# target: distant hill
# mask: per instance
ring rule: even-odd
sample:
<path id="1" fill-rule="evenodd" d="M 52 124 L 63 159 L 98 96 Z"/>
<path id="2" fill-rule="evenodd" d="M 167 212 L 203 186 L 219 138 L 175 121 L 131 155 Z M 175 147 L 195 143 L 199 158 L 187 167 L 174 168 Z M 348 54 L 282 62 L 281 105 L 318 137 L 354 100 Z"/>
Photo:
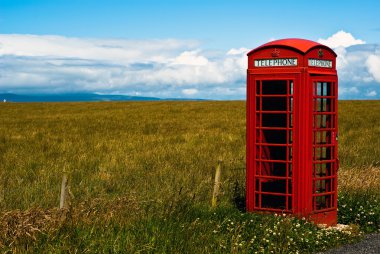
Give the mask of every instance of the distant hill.
<path id="1" fill-rule="evenodd" d="M 190 100 L 188 99 L 174 98 L 169 98 L 165 99 L 153 97 L 146 97 L 123 95 L 107 95 L 91 93 L 86 93 L 64 94 L 43 94 L 23 95 L 8 93 L 0 93 L 0 102 L 6 100 L 6 102 L 83 102 L 106 101 L 147 101 L 170 100 Z M 190 99 L 191 100 L 200 100 L 198 99 Z"/>

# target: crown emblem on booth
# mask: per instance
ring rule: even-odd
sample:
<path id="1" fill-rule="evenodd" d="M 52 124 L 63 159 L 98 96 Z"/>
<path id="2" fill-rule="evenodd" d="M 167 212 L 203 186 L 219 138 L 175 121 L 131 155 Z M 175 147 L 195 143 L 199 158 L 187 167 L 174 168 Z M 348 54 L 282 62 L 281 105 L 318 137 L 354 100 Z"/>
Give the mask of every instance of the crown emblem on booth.
<path id="1" fill-rule="evenodd" d="M 272 57 L 279 57 L 280 53 L 280 52 L 276 47 L 272 52 L 272 54 L 271 52 Z"/>
<path id="2" fill-rule="evenodd" d="M 324 55 L 324 53 L 322 49 L 319 49 L 318 51 L 318 55 L 321 59 Z"/>

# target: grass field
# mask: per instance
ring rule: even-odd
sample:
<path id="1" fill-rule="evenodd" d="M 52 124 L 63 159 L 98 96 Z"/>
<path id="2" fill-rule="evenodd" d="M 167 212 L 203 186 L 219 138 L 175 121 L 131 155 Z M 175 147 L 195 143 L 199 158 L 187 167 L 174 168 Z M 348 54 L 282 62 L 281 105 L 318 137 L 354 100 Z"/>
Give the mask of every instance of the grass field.
<path id="1" fill-rule="evenodd" d="M 245 102 L 130 102 L 1 104 L 0 109 L 0 247 L 3 251 L 18 252 L 75 253 L 79 252 L 198 253 L 242 253 L 246 252 L 271 253 L 308 253 L 356 240 L 361 233 L 378 231 L 380 223 L 380 147 L 380 101 L 344 101 L 339 103 L 339 155 L 341 164 L 339 183 L 339 222 L 354 225 L 349 233 L 322 230 L 305 221 L 281 216 L 249 214 L 240 211 L 245 185 Z M 215 210 L 210 208 L 214 167 L 219 159 L 223 160 L 223 181 L 219 207 Z M 61 180 L 64 173 L 68 175 L 71 195 L 69 210 L 58 211 Z"/>

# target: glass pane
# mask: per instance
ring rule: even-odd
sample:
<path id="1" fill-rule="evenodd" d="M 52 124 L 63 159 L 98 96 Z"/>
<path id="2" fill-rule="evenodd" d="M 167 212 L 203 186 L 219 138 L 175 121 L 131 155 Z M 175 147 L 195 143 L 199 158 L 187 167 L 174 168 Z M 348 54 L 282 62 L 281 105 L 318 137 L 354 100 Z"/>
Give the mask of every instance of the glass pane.
<path id="1" fill-rule="evenodd" d="M 256 94 L 259 95 L 261 90 L 260 87 L 260 81 L 256 81 Z"/>
<path id="2" fill-rule="evenodd" d="M 263 97 L 262 100 L 262 110 L 267 111 L 287 111 L 287 98 L 285 97 Z"/>
<path id="3" fill-rule="evenodd" d="M 260 194 L 255 194 L 255 206 L 259 208 L 260 208 L 259 201 Z"/>
<path id="4" fill-rule="evenodd" d="M 293 97 L 289 97 L 289 111 L 293 111 Z"/>
<path id="5" fill-rule="evenodd" d="M 265 113 L 263 114 L 262 115 L 262 126 L 269 127 L 286 127 L 287 125 L 287 115 L 285 114 L 271 114 Z"/>
<path id="6" fill-rule="evenodd" d="M 323 94 L 321 95 L 325 96 L 329 96 L 331 94 L 329 93 L 330 87 L 330 83 L 326 82 L 323 82 L 322 87 L 323 85 Z"/>
<path id="7" fill-rule="evenodd" d="M 329 208 L 331 207 L 331 195 L 326 195 L 324 196 L 320 196 L 314 197 L 316 207 L 314 208 L 317 210 L 319 210 Z"/>
<path id="8" fill-rule="evenodd" d="M 270 176 L 285 177 L 286 175 L 286 163 L 270 162 L 260 162 L 261 174 L 259 175 L 266 176 Z"/>
<path id="9" fill-rule="evenodd" d="M 293 95 L 293 85 L 294 87 L 293 81 L 290 81 L 289 84 L 289 94 L 292 95 Z"/>
<path id="10" fill-rule="evenodd" d="M 286 196 L 267 195 L 263 194 L 262 197 L 262 207 L 265 208 L 282 209 L 280 210 L 286 209 Z"/>
<path id="11" fill-rule="evenodd" d="M 329 155 L 326 147 L 316 147 L 318 148 L 314 148 L 314 159 L 317 160 L 326 160 L 330 159 L 330 153 Z"/>
<path id="12" fill-rule="evenodd" d="M 319 163 L 314 165 L 315 175 L 317 177 L 323 177 L 327 176 L 326 171 L 326 163 Z"/>
<path id="13" fill-rule="evenodd" d="M 260 104 L 261 104 L 260 101 L 260 97 L 257 96 L 256 99 L 256 111 L 259 111 L 261 109 Z"/>
<path id="14" fill-rule="evenodd" d="M 292 198 L 290 197 L 288 197 L 288 210 L 291 210 L 292 208 Z"/>
<path id="15" fill-rule="evenodd" d="M 271 181 L 266 181 L 262 183 L 262 190 L 263 192 L 276 193 L 281 193 L 286 194 L 286 180 L 273 180 Z"/>
<path id="16" fill-rule="evenodd" d="M 331 190 L 332 183 L 332 179 L 326 179 L 322 180 L 317 180 L 315 181 L 314 190 L 316 194 L 321 193 L 330 192 Z"/>
<path id="17" fill-rule="evenodd" d="M 267 160 L 286 160 L 286 146 L 262 146 L 262 151 L 261 158 Z"/>
<path id="18" fill-rule="evenodd" d="M 288 193 L 291 194 L 292 192 L 292 181 L 290 180 L 288 180 Z"/>
<path id="19" fill-rule="evenodd" d="M 314 167 L 315 177 L 321 177 L 332 176 L 332 163 L 317 163 L 313 165 L 315 166 Z"/>
<path id="20" fill-rule="evenodd" d="M 334 83 L 328 82 L 314 82 L 315 89 L 316 91 L 316 95 L 319 96 L 330 96 L 334 93 L 332 93 L 333 89 L 332 90 Z"/>
<path id="21" fill-rule="evenodd" d="M 331 115 L 316 115 L 313 123 L 315 128 L 321 128 L 319 129 L 326 128 L 330 128 L 332 125 L 331 121 L 332 119 Z"/>
<path id="22" fill-rule="evenodd" d="M 331 144 L 330 133 L 331 132 L 325 131 L 319 131 L 315 132 L 315 137 L 314 144 Z"/>
<path id="23" fill-rule="evenodd" d="M 260 127 L 261 125 L 261 120 L 260 113 L 257 113 L 256 116 L 256 127 Z"/>
<path id="24" fill-rule="evenodd" d="M 287 93 L 287 80 L 264 80 L 266 81 L 262 81 L 262 94 L 265 95 L 286 95 Z"/>
<path id="25" fill-rule="evenodd" d="M 288 160 L 292 160 L 293 152 L 293 151 L 292 147 L 288 147 Z"/>
<path id="26" fill-rule="evenodd" d="M 317 92 L 316 95 L 318 96 L 322 96 L 322 87 L 321 82 L 316 82 L 318 83 L 313 83 L 315 84 L 317 88 Z"/>
<path id="27" fill-rule="evenodd" d="M 263 134 L 261 140 L 259 140 L 263 143 L 280 144 L 286 144 L 286 130 L 263 130 L 262 133 Z"/>

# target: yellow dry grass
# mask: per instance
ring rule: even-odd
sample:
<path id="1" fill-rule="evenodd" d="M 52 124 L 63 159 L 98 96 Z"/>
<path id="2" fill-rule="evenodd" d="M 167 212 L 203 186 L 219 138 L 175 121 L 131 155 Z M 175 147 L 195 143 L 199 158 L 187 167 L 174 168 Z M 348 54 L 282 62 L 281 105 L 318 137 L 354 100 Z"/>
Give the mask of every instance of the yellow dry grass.
<path id="1" fill-rule="evenodd" d="M 380 167 L 369 166 L 371 167 L 353 168 L 346 169 L 338 171 L 338 186 L 340 191 L 344 191 L 367 192 L 371 192 L 380 193 Z"/>
<path id="2" fill-rule="evenodd" d="M 114 222 L 121 226 L 134 220 L 140 216 L 142 211 L 140 205 L 134 197 L 129 196 L 127 197 L 120 197 L 112 199 L 96 199 L 86 202 L 80 203 L 73 207 L 66 209 L 50 208 L 52 209 L 32 208 L 24 211 L 16 210 L 8 211 L 0 213 L 0 249 L 6 246 L 10 247 L 29 243 L 37 240 L 37 237 L 53 235 L 62 228 L 73 223 L 85 225 L 96 225 L 100 223 L 108 224 Z"/>

